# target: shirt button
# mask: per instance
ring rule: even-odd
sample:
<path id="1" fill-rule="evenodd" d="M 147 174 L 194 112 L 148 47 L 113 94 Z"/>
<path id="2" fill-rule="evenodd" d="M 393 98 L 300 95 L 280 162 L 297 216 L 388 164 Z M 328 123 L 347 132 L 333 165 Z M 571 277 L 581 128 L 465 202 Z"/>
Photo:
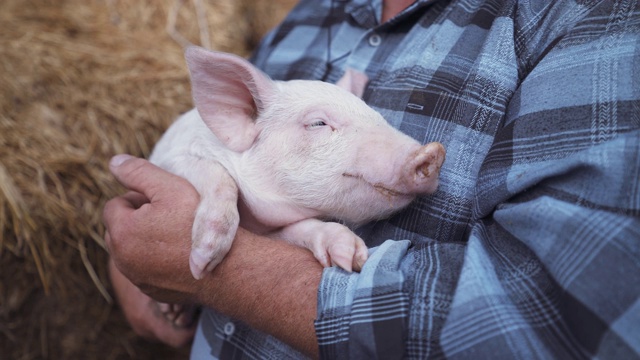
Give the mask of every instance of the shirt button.
<path id="1" fill-rule="evenodd" d="M 371 46 L 376 47 L 380 45 L 382 41 L 382 39 L 380 35 L 376 34 L 372 34 L 369 38 L 368 41 Z"/>
<path id="2" fill-rule="evenodd" d="M 226 335 L 229 336 L 233 335 L 233 334 L 235 331 L 235 325 L 231 322 L 229 322 L 224 325 L 224 329 L 223 330 Z"/>

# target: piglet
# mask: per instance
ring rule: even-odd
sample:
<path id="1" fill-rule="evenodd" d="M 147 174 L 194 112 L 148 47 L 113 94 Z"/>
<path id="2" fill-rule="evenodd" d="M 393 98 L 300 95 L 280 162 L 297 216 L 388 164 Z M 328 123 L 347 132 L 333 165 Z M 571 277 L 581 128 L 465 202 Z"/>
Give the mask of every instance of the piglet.
<path id="1" fill-rule="evenodd" d="M 159 166 L 189 180 L 202 196 L 193 224 L 190 269 L 197 280 L 216 266 L 228 252 L 239 225 L 257 233 L 279 238 L 309 249 L 323 266 L 337 265 L 348 271 L 359 270 L 367 258 L 367 249 L 363 241 L 347 227 L 386 217 L 407 205 L 418 195 L 432 193 L 437 189 L 439 171 L 445 157 L 445 150 L 440 143 L 421 144 L 393 128 L 376 112 L 355 95 L 335 85 L 310 80 L 274 81 L 240 57 L 193 47 L 185 50 L 192 83 L 192 92 L 196 108 L 180 117 L 166 132 L 156 146 L 150 160 Z"/>

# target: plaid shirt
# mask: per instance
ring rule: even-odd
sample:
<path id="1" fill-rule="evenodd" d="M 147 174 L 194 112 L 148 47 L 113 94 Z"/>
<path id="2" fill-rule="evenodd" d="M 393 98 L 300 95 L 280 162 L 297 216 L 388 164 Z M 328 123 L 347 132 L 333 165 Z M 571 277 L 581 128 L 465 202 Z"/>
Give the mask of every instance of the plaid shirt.
<path id="1" fill-rule="evenodd" d="M 349 67 L 366 73 L 370 80 L 362 98 L 393 125 L 421 142 L 440 141 L 448 151 L 436 194 L 418 199 L 408 209 L 387 220 L 370 224 L 357 230 L 373 251 L 361 273 L 347 273 L 336 268 L 325 269 L 320 286 L 316 331 L 323 359 L 463 358 L 554 359 L 585 358 L 626 359 L 640 358 L 640 43 L 640 5 L 638 1 L 552 0 L 500 0 L 418 1 L 388 23 L 380 24 L 382 0 L 302 0 L 289 17 L 264 40 L 252 61 L 275 79 L 320 79 L 335 83 Z M 203 314 L 192 357 L 212 354 L 224 358 L 298 358 L 302 356 L 276 340 L 209 310 Z"/>

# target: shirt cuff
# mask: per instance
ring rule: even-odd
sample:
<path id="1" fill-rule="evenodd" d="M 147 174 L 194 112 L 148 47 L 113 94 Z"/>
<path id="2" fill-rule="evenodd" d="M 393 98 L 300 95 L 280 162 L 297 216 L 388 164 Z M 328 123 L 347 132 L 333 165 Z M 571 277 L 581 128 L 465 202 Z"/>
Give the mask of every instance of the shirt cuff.
<path id="1" fill-rule="evenodd" d="M 409 296 L 404 290 L 404 277 L 401 266 L 411 242 L 407 240 L 398 241 L 388 240 L 378 247 L 370 249 L 369 258 L 360 273 L 349 273 L 337 267 L 325 268 L 318 291 L 318 312 L 315 326 L 321 358 L 332 359 L 367 358 L 378 358 L 391 359 L 403 357 L 409 301 Z"/>

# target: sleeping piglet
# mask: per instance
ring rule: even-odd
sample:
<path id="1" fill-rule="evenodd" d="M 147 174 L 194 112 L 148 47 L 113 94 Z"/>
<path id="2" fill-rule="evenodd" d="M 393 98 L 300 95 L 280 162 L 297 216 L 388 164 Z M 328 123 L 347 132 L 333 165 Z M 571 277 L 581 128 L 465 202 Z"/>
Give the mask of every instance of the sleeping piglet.
<path id="1" fill-rule="evenodd" d="M 436 191 L 439 172 L 446 152 L 440 143 L 431 143 L 424 146 L 393 128 L 377 113 L 356 96 L 336 85 L 310 80 L 274 81 L 241 57 L 190 47 L 186 53 L 196 108 L 180 117 L 167 131 L 156 145 L 150 160 L 157 165 L 190 181 L 202 196 L 193 224 L 190 268 L 194 278 L 201 278 L 221 261 L 229 250 L 239 225 L 257 233 L 282 239 L 309 249 L 323 266 L 337 265 L 348 271 L 359 270 L 369 254 L 364 242 L 347 227 L 386 217 L 407 205 L 418 195 Z"/>

